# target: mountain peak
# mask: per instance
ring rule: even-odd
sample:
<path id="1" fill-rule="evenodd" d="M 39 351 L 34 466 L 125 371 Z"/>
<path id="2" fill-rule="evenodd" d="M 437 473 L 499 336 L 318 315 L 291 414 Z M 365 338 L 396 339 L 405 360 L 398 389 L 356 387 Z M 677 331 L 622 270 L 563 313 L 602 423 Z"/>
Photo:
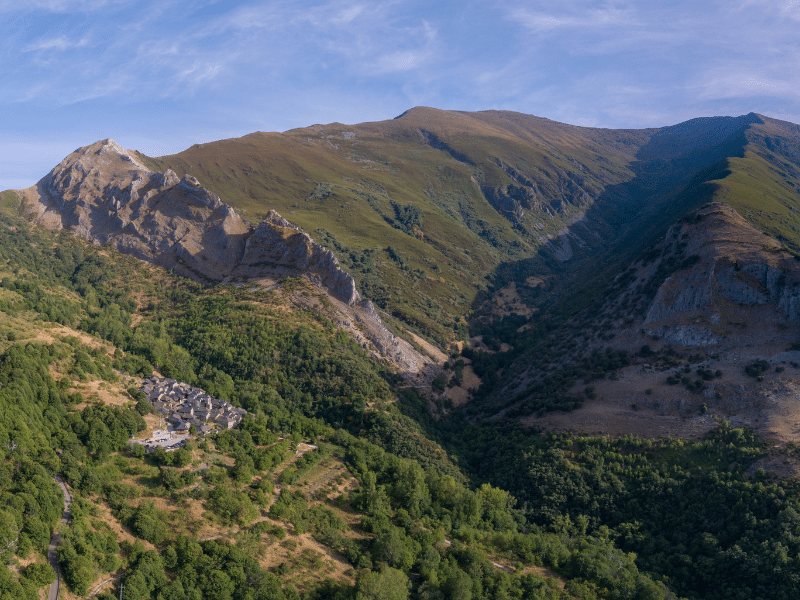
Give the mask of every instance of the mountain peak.
<path id="1" fill-rule="evenodd" d="M 135 156 L 135 154 L 124 148 L 111 138 L 107 138 L 89 145 L 81 147 L 76 150 L 67 157 L 62 162 L 60 166 L 67 162 L 79 162 L 83 159 L 94 161 L 99 157 L 104 157 L 105 166 L 116 166 L 129 169 L 132 164 L 138 170 L 149 172 L 151 171 Z"/>

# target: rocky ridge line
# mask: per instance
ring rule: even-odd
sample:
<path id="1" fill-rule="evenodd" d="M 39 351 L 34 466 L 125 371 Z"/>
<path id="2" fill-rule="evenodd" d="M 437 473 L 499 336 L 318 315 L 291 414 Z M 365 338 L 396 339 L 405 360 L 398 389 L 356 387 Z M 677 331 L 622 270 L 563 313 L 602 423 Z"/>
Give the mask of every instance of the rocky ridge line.
<path id="1" fill-rule="evenodd" d="M 334 253 L 315 242 L 307 233 L 271 210 L 255 228 L 191 175 L 180 178 L 170 169 L 163 173 L 150 171 L 136 156 L 109 138 L 78 149 L 69 155 L 36 185 L 22 191 L 26 207 L 35 222 L 53 230 L 67 229 L 99 245 L 109 245 L 122 252 L 195 280 L 206 282 L 274 281 L 285 277 L 304 276 L 328 295 L 340 316 L 338 323 L 364 347 L 387 359 L 404 374 L 430 379 L 440 370 L 430 359 L 421 355 L 406 341 L 396 337 L 387 330 L 371 303 L 361 299 L 352 276 L 342 270 Z"/>
<path id="2" fill-rule="evenodd" d="M 634 323 L 645 333 L 682 346 L 711 346 L 739 344 L 772 328 L 783 328 L 800 323 L 800 263 L 775 240 L 750 225 L 729 205 L 717 201 L 682 219 L 669 229 L 663 241 L 656 245 L 646 257 L 618 276 L 615 285 L 621 287 L 621 294 L 611 297 L 602 312 L 609 316 L 626 312 L 635 318 Z"/>

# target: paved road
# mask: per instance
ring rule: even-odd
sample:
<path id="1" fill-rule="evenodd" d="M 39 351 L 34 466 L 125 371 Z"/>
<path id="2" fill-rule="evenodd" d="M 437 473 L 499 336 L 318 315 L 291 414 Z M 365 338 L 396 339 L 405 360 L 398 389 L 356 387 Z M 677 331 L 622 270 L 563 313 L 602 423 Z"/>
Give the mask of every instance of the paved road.
<path id="1" fill-rule="evenodd" d="M 57 527 L 51 540 L 48 552 L 48 559 L 51 566 L 56 573 L 57 577 L 55 582 L 51 584 L 48 596 L 48 600 L 57 600 L 58 598 L 61 578 L 56 555 L 56 549 L 60 541 L 60 535 Z M 69 522 L 71 517 L 70 506 L 72 499 L 70 494 L 64 482 L 59 476 L 55 476 L 54 480 L 61 488 L 64 495 L 64 510 L 60 524 L 65 524 Z"/>

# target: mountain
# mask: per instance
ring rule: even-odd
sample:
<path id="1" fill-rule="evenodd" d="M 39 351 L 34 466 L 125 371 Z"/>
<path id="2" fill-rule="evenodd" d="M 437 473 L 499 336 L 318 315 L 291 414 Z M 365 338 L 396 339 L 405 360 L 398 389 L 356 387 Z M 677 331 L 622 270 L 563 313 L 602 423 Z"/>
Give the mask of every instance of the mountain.
<path id="1" fill-rule="evenodd" d="M 444 346 L 452 342 L 475 297 L 475 289 L 487 286 L 484 278 L 503 262 L 535 256 L 540 247 L 562 248 L 558 235 L 573 221 L 577 223 L 605 186 L 631 178 L 628 165 L 647 132 L 606 132 L 569 126 L 534 117 L 503 112 L 465 113 L 418 108 L 390 121 L 349 126 L 338 124 L 311 127 L 278 134 L 257 133 L 237 139 L 195 146 L 178 155 L 157 159 L 152 167 L 190 173 L 245 215 L 262 216 L 271 206 L 334 250 L 356 279 L 365 295 L 387 312 Z"/>
<path id="2" fill-rule="evenodd" d="M 560 331 L 580 313 L 591 322 L 580 335 L 602 345 L 609 334 L 618 335 L 620 314 L 652 338 L 657 314 L 675 313 L 687 290 L 670 291 L 663 279 L 691 259 L 698 274 L 720 261 L 712 238 L 690 242 L 698 251 L 686 254 L 684 240 L 666 250 L 660 241 L 677 220 L 711 202 L 723 203 L 733 211 L 727 216 L 773 239 L 772 245 L 783 252 L 800 254 L 800 180 L 797 126 L 758 115 L 698 118 L 674 126 L 639 130 L 614 130 L 578 127 L 502 110 L 471 113 L 415 107 L 392 120 L 348 126 L 336 123 L 276 133 L 261 133 L 192 147 L 178 155 L 154 158 L 123 150 L 112 142 L 98 142 L 71 155 L 26 195 L 38 222 L 70 230 L 202 281 L 260 281 L 269 288 L 281 277 L 305 273 L 317 290 L 329 296 L 350 334 L 407 373 L 421 374 L 428 383 L 439 372 L 434 364 L 471 336 L 492 342 L 510 365 L 489 378 L 474 378 L 444 395 L 459 403 L 475 395 L 492 398 L 490 405 L 519 406 L 522 397 L 538 394 L 524 383 L 538 381 L 524 355 L 541 344 L 542 329 Z M 694 343 L 680 331 L 701 331 L 682 316 L 660 334 L 667 342 L 689 347 Z M 613 298 L 620 289 L 620 272 L 636 276 L 638 289 Z M 770 261 L 751 257 L 745 271 L 762 269 Z M 729 330 L 728 345 L 748 343 Z M 637 350 L 642 333 L 625 350 Z M 785 325 L 776 312 L 773 326 Z M 707 230 L 725 236 L 726 228 Z M 661 255 L 655 263 L 642 256 Z"/>
<path id="3" fill-rule="evenodd" d="M 49 560 L 72 595 L 105 598 L 556 598 L 794 598 L 800 587 L 800 497 L 794 477 L 800 472 L 797 448 L 800 295 L 797 126 L 758 115 L 699 118 L 672 127 L 625 131 L 581 128 L 507 112 L 466 113 L 417 108 L 391 121 L 348 126 L 335 124 L 206 144 L 172 157 L 149 158 L 106 140 L 76 150 L 31 189 L 0 193 L 0 517 L 0 597 L 34 599 L 55 579 Z M 240 409 L 241 426 L 200 436 L 174 452 L 151 452 L 129 441 L 156 435 L 167 396 L 148 403 L 142 380 L 156 374 L 176 380 L 157 392 L 199 389 Z"/>
<path id="4" fill-rule="evenodd" d="M 244 282 L 257 288 L 274 289 L 282 279 L 301 276 L 307 278 L 312 290 L 304 295 L 307 303 L 312 295 L 326 295 L 329 315 L 360 344 L 393 363 L 403 374 L 429 380 L 439 371 L 433 361 L 387 330 L 370 301 L 361 300 L 352 277 L 342 270 L 335 256 L 273 210 L 269 211 L 256 228 L 240 217 L 235 210 L 189 175 L 180 179 L 169 169 L 162 173 L 150 171 L 136 156 L 109 139 L 78 149 L 67 157 L 36 185 L 22 192 L 24 210 L 37 223 L 54 230 L 68 230 L 96 244 L 106 245 L 195 280 L 222 284 Z"/>
<path id="5" fill-rule="evenodd" d="M 470 312 L 477 290 L 501 287 L 513 278 L 525 298 L 539 293 L 525 284 L 527 278 L 581 272 L 583 280 L 608 271 L 596 268 L 597 259 L 611 264 L 653 243 L 673 221 L 710 199 L 708 182 L 721 178 L 736 160 L 777 165 L 788 161 L 779 153 L 792 153 L 792 125 L 754 115 L 695 119 L 673 127 L 639 130 L 610 130 L 578 127 L 502 110 L 468 113 L 416 107 L 393 120 L 349 126 L 339 124 L 321 125 L 280 133 L 256 133 L 240 138 L 194 146 L 177 155 L 157 158 L 151 167 L 190 173 L 245 215 L 260 217 L 273 208 L 317 237 L 321 243 L 335 251 L 367 297 L 391 315 L 444 347 L 463 334 L 462 318 Z M 798 216 L 784 205 L 796 200 L 796 189 L 784 184 L 779 217 L 767 217 L 759 226 L 799 227 Z M 574 293 L 571 277 L 566 286 Z M 775 175 L 764 166 L 764 175 Z"/>

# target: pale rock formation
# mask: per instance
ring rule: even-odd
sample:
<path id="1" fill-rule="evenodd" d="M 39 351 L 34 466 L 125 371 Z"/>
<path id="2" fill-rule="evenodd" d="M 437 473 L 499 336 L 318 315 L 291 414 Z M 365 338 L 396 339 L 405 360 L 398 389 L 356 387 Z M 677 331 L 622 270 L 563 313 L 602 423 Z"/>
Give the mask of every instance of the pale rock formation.
<path id="1" fill-rule="evenodd" d="M 336 256 L 272 209 L 256 228 L 242 218 L 216 195 L 204 188 L 196 178 L 186 175 L 181 179 L 171 169 L 162 173 L 150 171 L 134 154 L 108 139 L 79 149 L 69 155 L 36 185 L 23 191 L 26 207 L 36 223 L 55 230 L 67 229 L 97 244 L 111 246 L 122 252 L 164 267 L 190 278 L 206 282 L 235 282 L 243 279 L 276 281 L 285 277 L 305 276 L 323 293 L 328 294 L 339 316 L 338 323 L 365 348 L 386 359 L 404 373 L 421 381 L 430 381 L 441 370 L 433 361 L 417 352 L 408 342 L 394 336 L 386 329 L 371 302 L 361 299 L 352 276 L 342 270 Z"/>
<path id="2" fill-rule="evenodd" d="M 750 225 L 730 206 L 722 203 L 715 203 L 697 212 L 697 222 L 678 224 L 666 236 L 677 248 L 682 244 L 681 257 L 696 257 L 694 263 L 666 278 L 660 286 L 647 312 L 645 325 L 667 318 L 698 311 L 707 311 L 722 302 L 740 306 L 770 306 L 777 311 L 777 318 L 793 323 L 800 322 L 800 264 L 790 255 L 784 251 L 776 240 L 762 233 Z"/>
<path id="3" fill-rule="evenodd" d="M 37 222 L 50 228 L 67 229 L 100 245 L 109 244 L 121 251 L 195 279 L 217 280 L 223 278 L 242 259 L 246 240 L 253 229 L 216 195 L 201 187 L 194 177 L 180 179 L 170 170 L 160 173 L 150 171 L 134 155 L 108 139 L 77 150 L 68 156 L 34 187 L 25 192 Z"/>
<path id="4" fill-rule="evenodd" d="M 800 263 L 783 250 L 779 242 L 752 227 L 728 204 L 714 203 L 696 212 L 696 216 L 673 226 L 655 251 L 660 254 L 655 261 L 638 266 L 635 278 L 628 288 L 628 297 L 636 298 L 636 290 L 655 286 L 656 292 L 649 305 L 641 325 L 648 334 L 658 336 L 667 342 L 688 346 L 704 346 L 721 344 L 725 338 L 731 343 L 745 335 L 754 335 L 741 330 L 750 326 L 766 327 L 800 322 Z"/>
<path id="5" fill-rule="evenodd" d="M 265 266 L 277 274 L 282 273 L 289 275 L 301 270 L 309 274 L 311 278 L 330 290 L 333 294 L 350 306 L 360 301 L 353 278 L 339 267 L 339 262 L 333 253 L 317 243 L 306 233 L 283 218 L 276 211 L 271 210 L 247 240 L 243 257 L 240 264 L 234 271 L 234 275 L 240 276 L 257 277 Z"/>

